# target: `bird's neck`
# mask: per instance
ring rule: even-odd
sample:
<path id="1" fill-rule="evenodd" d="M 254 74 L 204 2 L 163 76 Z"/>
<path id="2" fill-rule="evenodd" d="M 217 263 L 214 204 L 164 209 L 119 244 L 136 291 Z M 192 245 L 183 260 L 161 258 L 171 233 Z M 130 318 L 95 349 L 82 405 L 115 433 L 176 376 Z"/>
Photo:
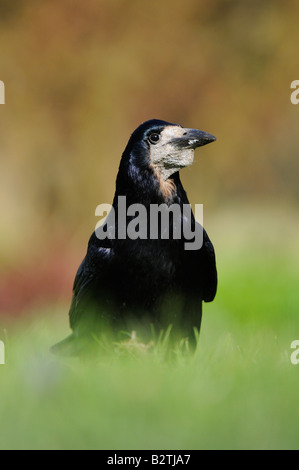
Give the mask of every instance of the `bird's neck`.
<path id="1" fill-rule="evenodd" d="M 124 164 L 120 166 L 116 181 L 116 189 L 113 204 L 115 209 L 118 204 L 118 200 L 119 196 L 125 196 L 127 205 L 141 204 L 148 208 L 152 204 L 164 204 L 171 205 L 175 203 L 180 204 L 189 204 L 188 200 L 180 180 L 179 172 L 174 173 L 169 179 L 165 180 L 163 178 L 154 167 L 137 167 L 131 164 L 127 165 Z"/>
<path id="2" fill-rule="evenodd" d="M 179 173 L 174 173 L 170 179 L 165 181 L 161 179 L 151 167 L 142 169 L 138 168 L 133 169 L 131 164 L 129 171 L 125 172 L 124 167 L 120 168 L 116 183 L 116 190 L 113 202 L 113 221 L 116 225 L 118 243 L 122 243 L 123 235 L 119 236 L 119 232 L 120 228 L 125 229 L 134 219 L 133 226 L 143 233 L 142 238 L 145 233 L 147 239 L 149 227 L 156 227 L 157 231 L 156 237 L 160 239 L 164 237 L 165 229 L 173 241 L 175 227 L 182 227 L 183 220 L 190 220 L 191 225 L 191 229 L 194 228 L 194 218 L 192 209 L 190 213 L 185 211 L 185 205 L 190 205 L 180 180 Z M 165 212 L 165 205 L 171 207 L 170 212 Z M 160 209 L 164 215 L 159 214 Z M 175 239 L 176 244 L 179 241 Z M 135 240 L 135 236 L 131 239 Z"/>

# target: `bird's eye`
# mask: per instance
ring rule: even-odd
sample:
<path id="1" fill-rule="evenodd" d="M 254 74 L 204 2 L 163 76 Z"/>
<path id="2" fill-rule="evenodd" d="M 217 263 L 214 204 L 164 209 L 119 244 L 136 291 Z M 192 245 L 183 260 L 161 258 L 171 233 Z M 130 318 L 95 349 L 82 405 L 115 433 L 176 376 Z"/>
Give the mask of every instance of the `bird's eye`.
<path id="1" fill-rule="evenodd" d="M 160 135 L 157 133 L 153 133 L 149 135 L 148 139 L 151 144 L 156 144 L 160 139 Z"/>

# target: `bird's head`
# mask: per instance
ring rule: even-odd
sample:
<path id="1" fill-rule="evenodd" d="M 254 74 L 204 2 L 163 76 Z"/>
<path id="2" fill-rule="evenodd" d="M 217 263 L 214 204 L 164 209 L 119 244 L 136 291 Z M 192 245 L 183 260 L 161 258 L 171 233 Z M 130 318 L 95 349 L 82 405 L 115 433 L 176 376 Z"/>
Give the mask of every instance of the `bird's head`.
<path id="1" fill-rule="evenodd" d="M 161 120 L 154 119 L 145 122 L 138 127 L 132 134 L 127 146 L 125 153 L 130 156 L 131 162 L 138 167 L 151 167 L 165 181 L 173 174 L 181 169 L 190 165 L 193 163 L 195 148 L 205 145 L 216 140 L 215 136 L 200 130 L 187 128 Z"/>

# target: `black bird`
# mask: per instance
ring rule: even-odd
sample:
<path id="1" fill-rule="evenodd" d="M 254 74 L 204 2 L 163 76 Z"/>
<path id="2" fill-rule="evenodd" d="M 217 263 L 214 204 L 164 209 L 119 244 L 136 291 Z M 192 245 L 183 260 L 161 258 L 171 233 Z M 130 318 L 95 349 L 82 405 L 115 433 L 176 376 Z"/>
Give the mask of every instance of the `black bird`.
<path id="1" fill-rule="evenodd" d="M 202 311 L 202 301 L 209 302 L 214 299 L 217 287 L 217 275 L 214 248 L 205 230 L 196 222 L 179 175 L 180 169 L 193 163 L 194 149 L 216 140 L 215 136 L 199 130 L 186 128 L 160 120 L 153 119 L 142 124 L 133 132 L 123 153 L 116 181 L 116 189 L 111 211 L 103 225 L 93 233 L 89 241 L 87 253 L 76 275 L 73 288 L 73 296 L 69 314 L 72 335 L 53 347 L 54 352 L 74 351 L 74 344 L 80 344 L 80 340 L 100 336 L 102 331 L 118 332 L 135 330 L 140 338 L 147 338 L 148 331 L 164 331 L 171 325 L 173 338 L 187 338 L 192 346 L 196 344 L 196 332 L 200 330 Z M 189 224 L 195 240 L 196 233 L 203 235 L 202 244 L 194 249 L 186 249 L 187 239 L 183 228 Z M 151 208 L 166 208 L 169 224 L 165 224 L 161 217 L 152 221 Z M 123 202 L 130 211 L 121 214 Z M 143 219 L 137 210 L 144 207 Z M 183 208 L 189 208 L 190 212 L 185 213 Z"/>

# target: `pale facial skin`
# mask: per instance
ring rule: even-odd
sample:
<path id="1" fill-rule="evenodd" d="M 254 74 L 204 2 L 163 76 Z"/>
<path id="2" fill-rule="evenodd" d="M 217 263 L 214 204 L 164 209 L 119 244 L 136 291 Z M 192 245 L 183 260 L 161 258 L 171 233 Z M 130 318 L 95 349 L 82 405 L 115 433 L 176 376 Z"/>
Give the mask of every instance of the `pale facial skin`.
<path id="1" fill-rule="evenodd" d="M 194 129 L 190 129 L 179 126 L 168 126 L 163 129 L 159 135 L 160 137 L 157 142 L 152 143 L 150 147 L 150 159 L 152 164 L 159 173 L 165 182 L 173 173 L 192 164 L 194 159 L 194 150 L 195 148 L 206 144 L 217 139 L 213 136 L 205 132 Z"/>

